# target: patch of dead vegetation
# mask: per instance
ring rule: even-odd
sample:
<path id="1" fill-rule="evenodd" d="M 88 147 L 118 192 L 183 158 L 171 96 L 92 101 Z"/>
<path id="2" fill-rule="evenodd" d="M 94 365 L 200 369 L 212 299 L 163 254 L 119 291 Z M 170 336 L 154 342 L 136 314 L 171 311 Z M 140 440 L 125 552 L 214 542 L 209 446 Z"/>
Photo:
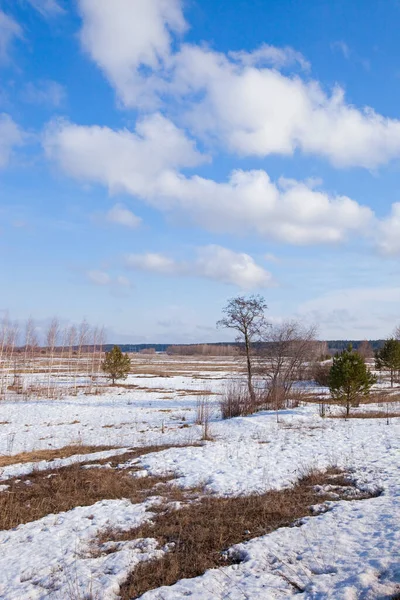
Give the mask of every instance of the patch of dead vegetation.
<path id="1" fill-rule="evenodd" d="M 87 462 L 83 465 L 78 463 L 67 467 L 37 471 L 23 477 L 7 480 L 7 489 L 0 493 L 0 530 L 12 529 L 18 525 L 39 519 L 49 514 L 67 511 L 79 506 L 88 506 L 105 499 L 129 499 L 132 503 L 142 502 L 150 495 L 167 496 L 170 501 L 184 500 L 188 493 L 175 486 L 167 486 L 174 476 L 162 476 L 134 477 L 135 466 L 129 466 L 129 462 L 146 454 L 161 451 L 175 446 L 168 445 L 137 448 L 110 458 Z M 99 472 L 98 468 L 89 468 L 107 466 Z"/>
<path id="2" fill-rule="evenodd" d="M 35 450 L 30 452 L 25 452 L 10 456 L 0 456 L 0 468 L 16 464 L 23 464 L 32 462 L 47 461 L 66 458 L 77 455 L 83 455 L 111 450 L 115 450 L 117 448 L 110 446 L 94 446 L 74 445 L 71 445 L 58 449 Z"/>
<path id="3" fill-rule="evenodd" d="M 130 500 L 134 503 L 143 502 L 152 492 L 156 484 L 166 484 L 172 477 L 157 477 L 135 478 L 130 471 L 124 470 L 103 469 L 100 475 L 97 469 L 86 469 L 80 464 L 75 465 L 57 470 L 42 472 L 36 472 L 20 479 L 7 481 L 8 488 L 0 494 L 0 530 L 6 530 L 11 529 L 21 524 L 37 520 L 49 514 L 54 514 L 70 510 L 79 506 L 89 506 L 99 501 L 125 498 Z"/>
<path id="4" fill-rule="evenodd" d="M 362 411 L 352 412 L 348 415 L 344 414 L 340 415 L 327 415 L 327 418 L 344 419 L 388 419 L 393 418 L 400 417 L 400 412 L 385 411 Z"/>
<path id="5" fill-rule="evenodd" d="M 336 469 L 331 469 L 326 472 L 313 472 L 299 480 L 292 488 L 247 496 L 222 498 L 208 495 L 186 504 L 177 510 L 165 504 L 164 511 L 160 509 L 152 521 L 128 532 L 107 531 L 98 539 L 98 549 L 101 553 L 102 545 L 112 541 L 126 541 L 141 538 L 155 538 L 161 547 L 170 548 L 161 559 L 140 563 L 130 575 L 121 587 L 120 593 L 122 600 L 131 600 L 139 597 L 147 591 L 163 586 L 169 586 L 181 579 L 196 577 L 203 574 L 207 569 L 239 563 L 243 559 L 237 553 L 228 551 L 232 546 L 269 533 L 279 528 L 292 525 L 305 517 L 315 514 L 315 506 L 333 499 L 361 499 L 373 496 L 359 491 L 352 480 Z"/>

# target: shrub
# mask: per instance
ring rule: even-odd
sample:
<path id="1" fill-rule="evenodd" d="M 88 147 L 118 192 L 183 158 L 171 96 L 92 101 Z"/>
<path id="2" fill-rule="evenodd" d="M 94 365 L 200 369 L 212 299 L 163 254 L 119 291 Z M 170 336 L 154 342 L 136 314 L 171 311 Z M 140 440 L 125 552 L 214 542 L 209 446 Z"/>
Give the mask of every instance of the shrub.
<path id="1" fill-rule="evenodd" d="M 320 386 L 325 387 L 329 387 L 329 379 L 332 363 L 330 362 L 325 362 L 323 363 L 317 363 L 314 367 L 312 376 L 315 382 Z"/>
<path id="2" fill-rule="evenodd" d="M 220 401 L 220 407 L 223 420 L 252 413 L 252 402 L 249 394 L 244 386 L 239 381 L 233 381 L 228 384 Z"/>

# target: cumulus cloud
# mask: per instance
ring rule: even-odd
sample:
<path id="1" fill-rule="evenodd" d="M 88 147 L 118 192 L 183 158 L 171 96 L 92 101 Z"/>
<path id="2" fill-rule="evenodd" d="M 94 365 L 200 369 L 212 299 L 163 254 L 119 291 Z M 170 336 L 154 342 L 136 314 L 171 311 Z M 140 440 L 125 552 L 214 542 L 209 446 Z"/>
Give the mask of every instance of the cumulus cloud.
<path id="1" fill-rule="evenodd" d="M 228 284 L 232 284 L 243 289 L 265 288 L 274 284 L 270 273 L 256 263 L 252 257 L 244 253 L 237 253 L 217 245 L 210 245 L 197 249 L 197 258 L 193 261 L 176 261 L 162 254 L 131 254 L 126 259 L 126 266 L 130 268 L 164 275 L 200 277 Z"/>
<path id="2" fill-rule="evenodd" d="M 142 76 L 143 67 L 154 72 L 159 72 L 165 68 L 171 54 L 172 33 L 178 34 L 183 32 L 186 27 L 180 0 L 117 0 L 79 0 L 79 6 L 83 21 L 83 25 L 80 38 L 83 48 L 102 70 L 118 91 L 123 102 L 127 104 L 149 102 L 154 89 L 152 89 L 153 79 Z"/>
<path id="3" fill-rule="evenodd" d="M 147 253 L 145 254 L 131 254 L 126 259 L 126 266 L 133 269 L 166 275 L 175 275 L 182 274 L 185 267 L 181 264 L 176 262 L 172 259 L 158 253 Z"/>
<path id="4" fill-rule="evenodd" d="M 303 70 L 308 71 L 310 68 L 310 64 L 301 53 L 290 47 L 279 48 L 265 43 L 252 52 L 244 51 L 232 51 L 228 53 L 229 57 L 234 60 L 245 66 L 272 66 L 279 69 L 292 66 L 298 64 Z"/>
<path id="5" fill-rule="evenodd" d="M 252 52 L 218 53 L 203 46 L 176 43 L 176 34 L 181 34 L 185 29 L 181 0 L 116 0 L 112 3 L 107 0 L 79 0 L 83 22 L 81 37 L 83 47 L 100 67 L 116 90 L 123 104 L 130 107 L 150 107 L 168 98 L 179 102 L 179 111 L 194 133 L 212 138 L 232 152 L 248 156 L 265 156 L 271 154 L 291 155 L 298 149 L 305 153 L 322 155 L 338 167 L 356 166 L 374 168 L 400 156 L 400 121 L 377 114 L 372 108 L 357 108 L 346 102 L 343 90 L 338 87 L 328 94 L 318 82 L 291 74 L 283 75 L 277 69 L 296 63 L 306 67 L 308 62 L 299 53 L 289 48 L 280 49 L 266 44 Z M 271 63 L 276 68 L 265 68 Z"/>
<path id="6" fill-rule="evenodd" d="M 384 254 L 389 256 L 392 255 L 400 254 L 400 203 L 394 203 L 392 206 L 392 211 L 390 216 L 380 222 L 377 234 L 377 242 L 379 250 Z"/>
<path id="7" fill-rule="evenodd" d="M 9 54 L 10 48 L 15 39 L 22 38 L 22 29 L 18 23 L 11 17 L 9 16 L 0 9 L 0 63 L 9 61 Z"/>
<path id="8" fill-rule="evenodd" d="M 136 132 L 116 131 L 103 127 L 81 127 L 60 121 L 51 126 L 44 139 L 46 151 L 67 173 L 81 180 L 105 185 L 112 192 L 122 192 L 140 198 L 152 206 L 164 212 L 177 214 L 210 231 L 236 233 L 256 233 L 270 239 L 297 244 L 333 243 L 343 241 L 349 232 L 365 232 L 373 218 L 372 210 L 345 196 L 332 196 L 316 188 L 316 181 L 301 182 L 282 179 L 274 183 L 264 170 L 234 171 L 226 182 L 218 182 L 195 175 L 187 176 L 182 173 L 182 168 L 196 165 L 204 160 L 184 133 L 158 114 L 140 121 Z"/>
<path id="9" fill-rule="evenodd" d="M 12 153 L 13 149 L 23 143 L 24 135 L 20 128 L 12 119 L 8 114 L 0 114 L 0 168 L 5 167 L 8 163 Z"/>
<path id="10" fill-rule="evenodd" d="M 108 222 L 115 224 L 124 226 L 129 228 L 134 229 L 140 226 L 142 219 L 138 217 L 131 211 L 122 204 L 118 203 L 107 212 L 105 217 Z"/>
<path id="11" fill-rule="evenodd" d="M 46 18 L 58 16 L 66 12 L 59 3 L 55 0 L 27 0 L 31 6 L 37 10 L 42 16 Z"/>
<path id="12" fill-rule="evenodd" d="M 187 97 L 200 94 L 202 99 L 187 105 L 186 122 L 199 135 L 212 135 L 228 149 L 241 155 L 264 156 L 271 154 L 291 155 L 299 148 L 303 153 L 324 156 L 337 167 L 359 166 L 367 168 L 374 168 L 400 156 L 400 121 L 383 117 L 370 108 L 358 109 L 346 103 L 343 89 L 338 87 L 328 95 L 316 81 L 305 81 L 297 76 L 286 76 L 276 70 L 251 67 L 238 67 L 221 54 L 194 46 L 184 46 L 176 58 L 176 81 L 182 94 Z"/>
<path id="13" fill-rule="evenodd" d="M 135 133 L 126 129 L 115 131 L 107 127 L 84 127 L 57 120 L 48 128 L 44 138 L 44 144 L 47 154 L 58 161 L 64 170 L 74 177 L 104 184 L 113 192 L 126 191 L 139 195 L 146 195 L 154 180 L 167 169 L 178 167 L 186 167 L 195 166 L 205 160 L 196 150 L 194 142 L 190 140 L 171 122 L 159 114 L 155 114 L 138 122 Z"/>

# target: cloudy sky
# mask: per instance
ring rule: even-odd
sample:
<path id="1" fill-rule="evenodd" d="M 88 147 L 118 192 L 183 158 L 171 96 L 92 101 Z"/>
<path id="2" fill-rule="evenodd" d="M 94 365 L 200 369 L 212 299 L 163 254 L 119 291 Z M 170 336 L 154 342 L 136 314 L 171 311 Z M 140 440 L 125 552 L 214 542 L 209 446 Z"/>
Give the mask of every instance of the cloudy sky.
<path id="1" fill-rule="evenodd" d="M 0 212 L 1 310 L 22 321 L 32 315 L 41 322 L 56 314 L 65 322 L 87 318 L 91 323 L 107 326 L 111 342 L 185 342 L 230 339 L 214 326 L 227 299 L 238 294 L 261 293 L 267 300 L 271 321 L 294 317 L 318 324 L 321 338 L 376 338 L 388 335 L 400 320 L 400 191 L 398 187 L 400 158 L 400 38 L 400 3 L 396 0 L 229 0 L 0 0 Z"/>

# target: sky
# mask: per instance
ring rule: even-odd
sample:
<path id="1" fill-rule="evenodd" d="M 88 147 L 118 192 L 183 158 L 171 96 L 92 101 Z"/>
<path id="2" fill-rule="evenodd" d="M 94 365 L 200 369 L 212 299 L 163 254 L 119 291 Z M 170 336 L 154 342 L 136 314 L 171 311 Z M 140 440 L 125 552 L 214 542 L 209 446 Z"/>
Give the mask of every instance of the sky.
<path id="1" fill-rule="evenodd" d="M 400 192 L 398 188 L 400 156 L 400 37 L 400 2 L 396 0 L 175 0 L 0 0 L 0 249 L 1 289 L 0 312 L 22 322 L 32 316 L 42 328 L 55 314 L 65 324 L 87 320 L 108 329 L 108 341 L 118 343 L 187 343 L 231 340 L 233 334 L 215 329 L 227 299 L 238 295 L 261 294 L 268 304 L 267 318 L 274 324 L 290 318 L 318 326 L 320 339 L 375 339 L 389 336 L 400 320 Z"/>

